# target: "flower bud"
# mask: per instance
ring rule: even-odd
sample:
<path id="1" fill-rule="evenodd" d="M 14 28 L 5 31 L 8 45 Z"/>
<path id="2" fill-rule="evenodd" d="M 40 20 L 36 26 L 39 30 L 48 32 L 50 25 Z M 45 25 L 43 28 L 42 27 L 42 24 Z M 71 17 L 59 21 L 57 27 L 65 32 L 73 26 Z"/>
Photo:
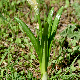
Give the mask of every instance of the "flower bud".
<path id="1" fill-rule="evenodd" d="M 36 0 L 27 0 L 29 4 L 33 7 L 36 13 L 37 16 L 39 13 L 38 4 Z"/>

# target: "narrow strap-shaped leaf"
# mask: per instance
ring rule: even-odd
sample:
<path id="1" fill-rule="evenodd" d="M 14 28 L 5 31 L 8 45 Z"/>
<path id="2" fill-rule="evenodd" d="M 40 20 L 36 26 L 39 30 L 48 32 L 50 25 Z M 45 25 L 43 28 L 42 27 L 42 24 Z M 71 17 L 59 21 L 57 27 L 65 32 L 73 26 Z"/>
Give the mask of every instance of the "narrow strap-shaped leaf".
<path id="1" fill-rule="evenodd" d="M 51 25 L 52 24 L 52 20 L 54 9 L 54 7 L 52 7 L 49 13 L 47 20 L 48 24 Z"/>
<path id="2" fill-rule="evenodd" d="M 39 48 L 39 44 L 38 44 L 36 39 L 32 32 L 31 31 L 25 23 L 21 20 L 15 17 L 14 19 L 21 25 L 24 32 L 26 32 L 26 33 L 30 39 L 37 53 L 38 53 Z"/>
<path id="3" fill-rule="evenodd" d="M 48 42 L 49 54 L 50 54 L 52 44 L 53 40 L 53 39 L 55 36 L 57 28 L 61 15 L 63 11 L 64 7 L 61 7 L 57 13 L 57 14 L 53 22 L 52 28 L 51 35 L 48 40 Z"/>
<path id="4" fill-rule="evenodd" d="M 52 7 L 50 11 L 48 16 L 47 21 L 49 25 L 48 32 L 48 37 L 50 37 L 51 33 L 52 24 L 52 20 L 54 9 L 54 7 Z"/>
<path id="5" fill-rule="evenodd" d="M 42 40 L 42 29 L 40 17 L 40 14 L 37 15 L 39 27 L 40 37 Z"/>
<path id="6" fill-rule="evenodd" d="M 52 32 L 56 32 L 59 21 L 64 8 L 63 6 L 62 6 L 57 13 L 56 17 L 55 18 L 53 23 L 51 35 L 54 33 Z"/>
<path id="7" fill-rule="evenodd" d="M 42 59 L 42 63 L 41 65 L 42 69 L 41 67 L 43 75 L 47 70 L 48 60 L 48 24 L 46 22 L 44 26 L 43 37 L 42 35 L 43 39 L 42 37 L 43 41 L 43 52 L 41 57 Z"/>

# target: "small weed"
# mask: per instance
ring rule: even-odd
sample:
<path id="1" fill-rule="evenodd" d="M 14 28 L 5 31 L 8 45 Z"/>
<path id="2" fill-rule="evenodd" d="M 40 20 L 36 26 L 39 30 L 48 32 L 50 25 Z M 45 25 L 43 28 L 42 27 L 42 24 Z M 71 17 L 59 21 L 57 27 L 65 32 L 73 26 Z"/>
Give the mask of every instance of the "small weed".
<path id="1" fill-rule="evenodd" d="M 73 10 L 73 13 L 80 22 L 80 4 L 76 2 L 75 1 L 72 5 L 75 10 L 74 12 Z"/>

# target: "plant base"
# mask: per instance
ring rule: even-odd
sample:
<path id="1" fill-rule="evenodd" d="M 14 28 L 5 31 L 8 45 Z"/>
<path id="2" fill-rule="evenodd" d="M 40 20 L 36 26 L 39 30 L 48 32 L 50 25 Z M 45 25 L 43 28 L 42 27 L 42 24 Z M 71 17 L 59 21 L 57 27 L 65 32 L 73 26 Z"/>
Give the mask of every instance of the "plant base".
<path id="1" fill-rule="evenodd" d="M 47 80 L 48 76 L 46 71 L 44 75 L 43 73 L 42 80 Z"/>

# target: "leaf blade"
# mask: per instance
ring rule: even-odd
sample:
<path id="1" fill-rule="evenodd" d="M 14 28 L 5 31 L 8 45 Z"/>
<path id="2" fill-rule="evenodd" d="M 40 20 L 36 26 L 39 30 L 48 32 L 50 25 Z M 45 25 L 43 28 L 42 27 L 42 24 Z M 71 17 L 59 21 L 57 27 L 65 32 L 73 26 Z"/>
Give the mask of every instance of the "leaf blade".
<path id="1" fill-rule="evenodd" d="M 37 41 L 35 37 L 31 31 L 25 23 L 21 20 L 15 17 L 14 19 L 21 25 L 24 32 L 26 32 L 27 35 L 30 39 L 37 53 L 38 53 L 38 50 L 39 46 L 38 48 L 39 44 L 38 45 Z"/>
<path id="2" fill-rule="evenodd" d="M 54 11 L 54 7 L 52 7 L 50 11 L 48 16 L 47 21 L 49 25 L 48 32 L 48 37 L 50 37 L 51 33 L 52 23 L 52 19 Z"/>
<path id="3" fill-rule="evenodd" d="M 49 13 L 47 20 L 48 24 L 51 25 L 52 24 L 52 20 L 54 9 L 54 7 L 52 7 Z"/>
<path id="4" fill-rule="evenodd" d="M 52 36 L 53 32 L 56 32 L 57 28 L 61 15 L 64 8 L 63 5 L 58 11 L 56 16 L 53 22 L 52 30 L 51 34 Z"/>
<path id="5" fill-rule="evenodd" d="M 49 51 L 49 55 L 51 50 L 52 44 L 52 42 L 54 41 L 52 41 L 55 36 L 57 29 L 58 24 L 62 13 L 64 8 L 63 5 L 58 11 L 56 16 L 53 22 L 52 28 L 51 35 L 48 40 L 48 45 L 49 45 L 48 47 Z"/>

